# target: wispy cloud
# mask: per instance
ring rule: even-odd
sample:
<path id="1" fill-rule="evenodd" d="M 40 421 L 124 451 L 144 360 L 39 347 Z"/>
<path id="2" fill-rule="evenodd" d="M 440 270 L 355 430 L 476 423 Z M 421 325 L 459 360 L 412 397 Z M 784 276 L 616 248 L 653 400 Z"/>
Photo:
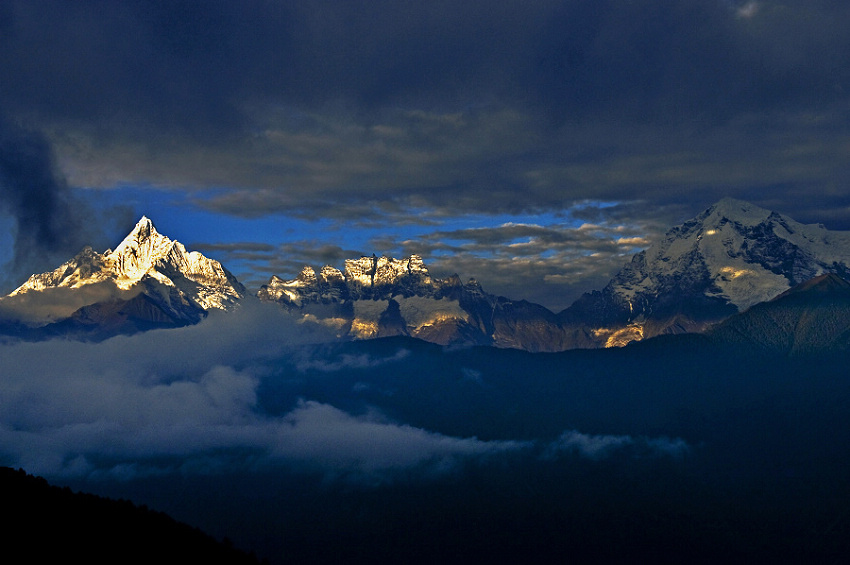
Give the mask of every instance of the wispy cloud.
<path id="1" fill-rule="evenodd" d="M 196 326 L 112 338 L 96 344 L 60 340 L 0 345 L 0 463 L 50 477 L 127 479 L 171 473 L 213 473 L 266 470 L 278 466 L 313 471 L 348 480 L 391 480 L 395 473 L 402 470 L 425 476 L 447 472 L 472 459 L 508 456 L 553 459 L 570 453 L 593 459 L 622 455 L 683 455 L 690 449 L 683 440 L 612 435 L 591 435 L 569 430 L 554 442 L 526 438 L 518 441 L 503 437 L 480 439 L 471 435 L 454 435 L 390 418 L 376 405 L 355 411 L 326 398 L 313 398 L 304 392 L 304 371 L 328 381 L 321 385 L 335 391 L 330 396 L 363 402 L 373 385 L 341 377 L 337 390 L 333 380 L 351 373 L 396 371 L 400 376 L 413 353 L 403 348 L 382 356 L 349 354 L 326 357 L 315 345 L 329 339 L 321 328 L 299 323 L 279 310 L 248 301 L 234 312 L 210 316 Z M 481 370 L 461 367 L 462 382 L 481 385 L 489 381 Z M 265 379 L 273 388 L 284 381 L 287 393 L 263 400 Z M 318 354 L 305 356 L 298 346 L 307 345 Z M 391 412 L 394 398 L 381 397 Z M 268 401 L 280 406 L 271 411 Z"/>
<path id="2" fill-rule="evenodd" d="M 687 442 L 679 438 L 674 439 L 662 437 L 654 438 L 625 435 L 597 435 L 587 434 L 574 430 L 564 431 L 557 440 L 549 445 L 545 453 L 546 458 L 555 458 L 564 454 L 576 454 L 595 460 L 622 454 L 681 457 L 687 454 L 691 449 Z"/>
<path id="3" fill-rule="evenodd" d="M 411 426 L 389 422 L 375 414 L 355 417 L 329 405 L 305 400 L 282 419 L 282 425 L 278 428 L 272 453 L 273 457 L 306 462 L 340 472 L 371 472 L 424 466 L 431 471 L 448 470 L 459 458 L 489 455 L 525 449 L 530 446 L 530 442 L 502 441 L 482 441 L 475 438 L 457 438 L 431 432 Z"/>
<path id="4" fill-rule="evenodd" d="M 319 357 L 314 354 L 301 358 L 297 361 L 296 366 L 299 371 L 317 370 L 323 372 L 335 372 L 347 369 L 355 369 L 374 368 L 402 361 L 410 355 L 410 351 L 406 349 L 399 349 L 396 353 L 388 357 L 373 357 L 367 354 L 357 355 L 344 354 L 331 360 Z"/>
<path id="5" fill-rule="evenodd" d="M 758 12 L 760 8 L 760 3 L 754 0 L 750 0 L 745 3 L 736 9 L 736 13 L 738 17 L 748 19 L 754 17 Z"/>
<path id="6" fill-rule="evenodd" d="M 416 253 L 428 259 L 428 265 L 435 274 L 446 276 L 456 273 L 464 277 L 476 277 L 487 291 L 517 299 L 521 298 L 540 303 L 556 311 L 569 306 L 580 294 L 600 287 L 636 253 L 650 245 L 650 239 L 658 236 L 657 227 L 634 222 L 619 223 L 606 220 L 596 224 L 563 221 L 544 224 L 506 223 L 499 226 L 444 231 L 437 230 L 414 239 L 392 241 L 386 237 L 376 242 L 376 246 L 401 249 L 404 254 Z"/>

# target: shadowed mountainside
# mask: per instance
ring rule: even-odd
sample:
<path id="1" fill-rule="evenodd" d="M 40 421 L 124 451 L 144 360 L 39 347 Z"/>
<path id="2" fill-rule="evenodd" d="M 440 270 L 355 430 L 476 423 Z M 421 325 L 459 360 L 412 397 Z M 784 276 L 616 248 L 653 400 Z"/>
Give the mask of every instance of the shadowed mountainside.
<path id="1" fill-rule="evenodd" d="M 178 522 L 166 515 L 124 500 L 113 500 L 50 485 L 45 479 L 6 467 L 0 467 L 0 495 L 7 521 L 4 527 L 5 552 L 9 556 L 18 554 L 20 559 L 35 562 L 60 562 L 77 556 L 87 563 L 106 563 L 135 562 L 258 564 L 257 558 L 234 548 L 229 542 L 221 543 L 197 529 Z"/>
<path id="2" fill-rule="evenodd" d="M 846 351 L 850 346 L 850 282 L 834 274 L 826 274 L 800 284 L 769 301 L 755 305 L 743 313 L 733 316 L 708 332 L 713 340 L 729 344 L 746 345 L 787 355 L 793 355 L 833 350 Z"/>

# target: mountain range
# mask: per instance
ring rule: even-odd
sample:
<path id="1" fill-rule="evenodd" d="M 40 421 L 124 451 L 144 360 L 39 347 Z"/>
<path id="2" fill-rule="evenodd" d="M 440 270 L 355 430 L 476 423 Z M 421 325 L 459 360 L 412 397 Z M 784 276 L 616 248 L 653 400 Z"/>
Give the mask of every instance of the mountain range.
<path id="1" fill-rule="evenodd" d="M 833 232 L 820 225 L 801 224 L 788 217 L 739 200 L 725 198 L 692 219 L 669 230 L 662 239 L 633 257 L 602 290 L 589 292 L 558 314 L 540 305 L 488 294 L 474 278 L 464 283 L 457 274 L 444 279 L 433 277 L 419 255 L 399 259 L 373 256 L 346 260 L 342 270 L 326 265 L 318 269 L 307 265 L 292 281 L 274 276 L 255 293 L 259 301 L 280 307 L 299 320 L 317 322 L 333 330 L 340 339 L 364 339 L 403 335 L 443 345 L 469 344 L 542 351 L 620 346 L 659 335 L 712 331 L 715 335 L 737 340 L 747 332 L 741 327 L 720 330 L 721 323 L 743 312 L 775 308 L 779 297 L 806 293 L 806 289 L 829 287 L 827 295 L 843 294 L 841 283 L 850 275 L 850 232 Z M 198 323 L 211 310 L 230 310 L 250 296 L 243 285 L 222 265 L 160 234 L 145 216 L 116 248 L 99 254 L 88 247 L 54 271 L 33 275 L 21 286 L 0 300 L 0 333 L 28 340 L 59 336 L 98 340 L 117 334 Z M 787 331 L 785 325 L 777 324 L 776 331 Z"/>

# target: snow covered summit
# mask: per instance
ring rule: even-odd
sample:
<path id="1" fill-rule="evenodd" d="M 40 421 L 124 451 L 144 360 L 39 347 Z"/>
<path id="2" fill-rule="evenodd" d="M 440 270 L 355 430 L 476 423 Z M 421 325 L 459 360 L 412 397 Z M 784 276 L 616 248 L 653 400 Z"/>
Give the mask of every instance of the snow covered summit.
<path id="1" fill-rule="evenodd" d="M 474 344 L 512 347 L 534 351 L 553 351 L 563 349 L 560 329 L 553 313 L 541 306 L 487 294 L 473 278 L 464 284 L 457 274 L 444 279 L 433 277 L 420 256 L 413 255 L 399 259 L 373 255 L 345 260 L 343 271 L 327 265 L 318 270 L 307 265 L 294 280 L 285 280 L 275 276 L 257 292 L 262 302 L 276 303 L 300 318 L 318 321 L 335 330 L 339 336 L 360 339 L 405 335 L 440 344 Z"/>
<path id="2" fill-rule="evenodd" d="M 607 345 L 614 345 L 663 333 L 700 330 L 730 315 L 772 298 L 800 283 L 826 273 L 835 273 L 846 277 L 850 271 L 850 232 L 829 231 L 824 226 L 802 224 L 786 216 L 740 200 L 727 198 L 718 202 L 694 218 L 669 230 L 662 240 L 636 255 L 609 283 L 602 291 L 587 294 L 561 314 L 562 319 L 573 324 L 578 320 L 592 325 L 598 337 Z"/>
<path id="3" fill-rule="evenodd" d="M 159 233 L 149 218 L 143 216 L 133 229 L 115 249 L 99 253 L 87 247 L 74 257 L 53 271 L 32 275 L 26 282 L 0 301 L 0 308 L 8 318 L 9 312 L 17 314 L 17 318 L 29 326 L 41 326 L 74 317 L 83 318 L 88 322 L 102 322 L 102 318 L 127 317 L 160 323 L 195 323 L 210 309 L 227 309 L 235 305 L 246 293 L 242 284 L 217 261 L 208 258 L 198 252 L 188 252 L 184 245 Z"/>

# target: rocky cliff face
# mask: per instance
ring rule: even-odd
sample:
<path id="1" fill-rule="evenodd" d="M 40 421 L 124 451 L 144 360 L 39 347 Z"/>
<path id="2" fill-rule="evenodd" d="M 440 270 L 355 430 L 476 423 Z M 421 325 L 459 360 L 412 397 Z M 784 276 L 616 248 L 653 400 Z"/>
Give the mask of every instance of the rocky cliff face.
<path id="1" fill-rule="evenodd" d="M 264 302 L 275 302 L 299 316 L 320 321 L 335 328 L 340 336 L 362 339 L 400 335 L 405 335 L 440 344 L 483 344 L 542 351 L 558 350 L 562 345 L 561 332 L 554 314 L 541 306 L 522 301 L 516 302 L 486 293 L 474 279 L 464 284 L 457 275 L 443 279 L 432 277 L 420 256 L 413 255 L 402 259 L 375 256 L 346 260 L 343 272 L 327 265 L 317 273 L 313 267 L 305 267 L 296 279 L 286 281 L 275 276 L 259 290 L 258 297 Z"/>

